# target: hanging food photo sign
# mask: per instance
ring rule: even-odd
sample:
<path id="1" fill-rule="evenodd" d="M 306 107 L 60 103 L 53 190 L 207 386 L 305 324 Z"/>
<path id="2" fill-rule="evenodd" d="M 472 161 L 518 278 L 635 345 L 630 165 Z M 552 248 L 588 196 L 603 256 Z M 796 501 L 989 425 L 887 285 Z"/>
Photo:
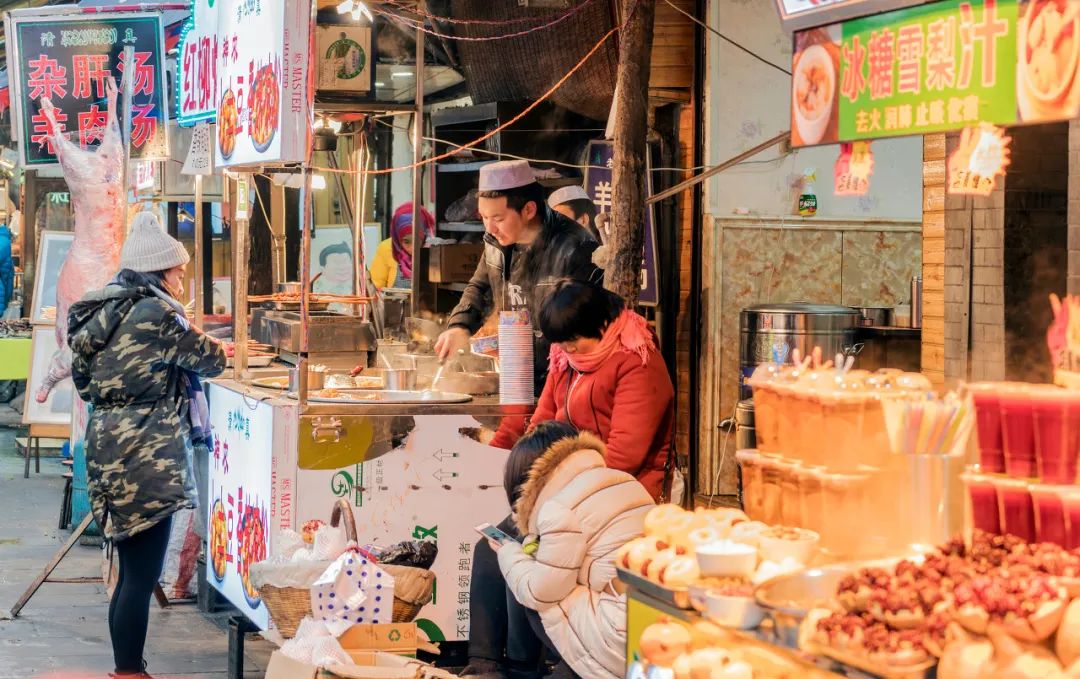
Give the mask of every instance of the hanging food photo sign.
<path id="1" fill-rule="evenodd" d="M 221 47 L 218 41 L 216 0 L 192 0 L 192 14 L 181 34 L 176 82 L 177 90 L 176 96 L 177 118 L 181 125 L 190 125 L 202 120 L 213 121 L 216 115 L 219 54 Z"/>
<path id="2" fill-rule="evenodd" d="M 996 177 L 1005 175 L 1005 169 L 1011 162 L 1009 145 L 1012 138 L 1005 136 L 1003 130 L 987 123 L 983 123 L 976 127 L 968 127 L 962 131 L 959 145 L 950 157 L 948 163 L 948 193 L 954 195 L 965 195 L 988 196 L 993 192 L 996 186 Z"/>
<path id="3" fill-rule="evenodd" d="M 305 161 L 307 156 L 307 134 L 310 124 L 308 70 L 310 3 L 306 0 L 245 0 L 234 3 L 217 2 L 218 78 L 216 115 L 217 133 L 215 148 L 215 165 L 219 167 L 242 166 Z"/>
<path id="4" fill-rule="evenodd" d="M 5 25 L 9 48 L 7 57 L 15 111 L 13 121 L 23 167 L 44 167 L 57 163 L 49 136 L 50 126 L 41 109 L 41 99 L 49 98 L 56 110 L 56 123 L 74 142 L 90 148 L 100 143 L 107 119 L 107 81 L 111 76 L 119 87 L 125 68 L 123 55 L 125 47 L 133 47 L 131 130 L 131 159 L 136 160 L 159 160 L 169 158 L 165 121 L 167 101 L 163 63 L 164 57 L 161 15 L 133 12 L 115 16 L 87 15 L 69 11 L 15 10 L 7 13 Z"/>
<path id="5" fill-rule="evenodd" d="M 870 177 L 873 171 L 874 161 L 870 142 L 843 143 L 834 169 L 834 194 L 838 196 L 863 196 L 868 193 Z"/>

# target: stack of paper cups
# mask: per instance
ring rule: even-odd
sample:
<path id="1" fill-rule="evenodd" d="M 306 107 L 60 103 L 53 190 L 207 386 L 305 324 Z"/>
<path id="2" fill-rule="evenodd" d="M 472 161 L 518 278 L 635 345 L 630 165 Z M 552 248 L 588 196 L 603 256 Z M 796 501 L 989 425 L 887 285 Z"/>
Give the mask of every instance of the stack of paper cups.
<path id="1" fill-rule="evenodd" d="M 529 405 L 534 404 L 534 331 L 527 311 L 500 311 L 498 334 L 499 342 L 500 381 L 500 403 L 518 405 L 522 404 Z"/>

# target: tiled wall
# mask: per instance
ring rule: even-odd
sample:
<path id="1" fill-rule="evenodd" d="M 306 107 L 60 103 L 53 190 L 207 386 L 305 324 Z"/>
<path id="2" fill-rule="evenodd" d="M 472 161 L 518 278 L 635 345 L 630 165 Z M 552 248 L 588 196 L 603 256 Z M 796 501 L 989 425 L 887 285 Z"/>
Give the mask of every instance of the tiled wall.
<path id="1" fill-rule="evenodd" d="M 721 242 L 723 280 L 722 288 L 721 413 L 731 413 L 737 399 L 739 368 L 739 316 L 742 309 L 756 304 L 800 301 L 857 306 L 893 306 L 909 303 L 911 277 L 921 271 L 921 227 L 920 223 L 793 219 L 783 222 L 753 218 L 715 218 Z"/>

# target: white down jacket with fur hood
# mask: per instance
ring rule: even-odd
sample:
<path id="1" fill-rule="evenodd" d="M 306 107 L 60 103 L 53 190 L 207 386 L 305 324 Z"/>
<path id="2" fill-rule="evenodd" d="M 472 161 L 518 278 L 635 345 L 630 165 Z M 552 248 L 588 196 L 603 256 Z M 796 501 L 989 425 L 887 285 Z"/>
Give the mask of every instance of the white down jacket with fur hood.
<path id="1" fill-rule="evenodd" d="M 559 653 L 576 673 L 586 679 L 605 679 L 624 676 L 626 643 L 626 596 L 615 592 L 611 584 L 616 577 L 614 554 L 627 542 L 643 535 L 644 517 L 654 504 L 649 492 L 630 474 L 607 468 L 604 461 L 605 447 L 596 437 L 586 434 L 558 442 L 534 463 L 513 513 L 520 534 L 539 536 L 539 549 L 530 557 L 516 541 L 503 545 L 498 552 L 499 563 L 507 583 L 519 603 L 540 613 L 545 629 Z"/>

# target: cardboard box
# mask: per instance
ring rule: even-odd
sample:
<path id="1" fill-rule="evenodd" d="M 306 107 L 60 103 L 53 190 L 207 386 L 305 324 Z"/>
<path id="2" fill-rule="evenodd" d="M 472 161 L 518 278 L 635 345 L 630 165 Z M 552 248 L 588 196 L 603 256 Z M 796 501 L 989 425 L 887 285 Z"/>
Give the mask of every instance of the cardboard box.
<path id="1" fill-rule="evenodd" d="M 316 26 L 317 90 L 357 93 L 367 93 L 373 90 L 375 61 L 372 47 L 372 32 L 371 27 L 343 25 Z"/>
<path id="2" fill-rule="evenodd" d="M 483 243 L 468 244 L 457 244 L 435 245 L 425 249 L 429 254 L 428 269 L 428 278 L 431 283 L 444 283 L 469 282 L 476 270 L 484 251 Z"/>
<path id="3" fill-rule="evenodd" d="M 411 657 L 415 657 L 419 646 L 418 629 L 415 623 L 396 623 L 392 624 L 373 624 L 355 625 L 340 636 L 339 641 L 345 650 L 356 658 L 354 653 L 376 651 Z"/>
<path id="4" fill-rule="evenodd" d="M 289 658 L 280 651 L 275 651 L 272 655 L 264 679 L 451 679 L 454 675 L 418 661 L 378 651 L 366 652 L 358 652 L 354 659 L 355 664 L 350 666 L 338 665 L 326 668 L 321 668 Z"/>

